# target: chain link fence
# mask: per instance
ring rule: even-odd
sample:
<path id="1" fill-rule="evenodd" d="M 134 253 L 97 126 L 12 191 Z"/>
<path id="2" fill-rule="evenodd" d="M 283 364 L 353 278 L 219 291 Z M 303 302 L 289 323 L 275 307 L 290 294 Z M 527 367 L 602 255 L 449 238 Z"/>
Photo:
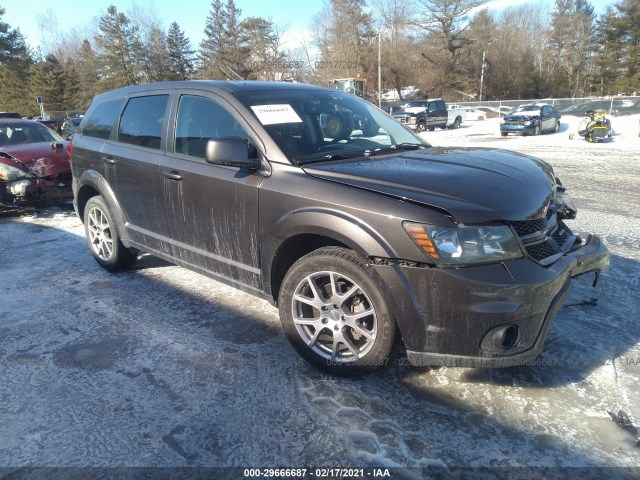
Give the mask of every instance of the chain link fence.
<path id="1" fill-rule="evenodd" d="M 596 97 L 574 98 L 550 99 L 515 100 L 471 102 L 454 102 L 460 105 L 470 107 L 488 107 L 499 109 L 502 107 L 514 108 L 523 104 L 536 103 L 544 103 L 552 105 L 563 115 L 584 116 L 587 110 L 605 110 L 609 115 L 618 116 L 640 114 L 640 96 L 615 96 L 613 97 Z"/>

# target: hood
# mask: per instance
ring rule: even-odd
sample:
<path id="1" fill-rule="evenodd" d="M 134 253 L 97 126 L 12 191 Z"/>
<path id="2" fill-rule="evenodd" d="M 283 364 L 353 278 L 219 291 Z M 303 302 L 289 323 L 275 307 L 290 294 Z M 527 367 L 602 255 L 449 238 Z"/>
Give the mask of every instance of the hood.
<path id="1" fill-rule="evenodd" d="M 404 112 L 412 114 L 418 114 L 426 111 L 426 107 L 422 106 L 417 106 L 419 107 L 408 107 L 404 108 Z"/>
<path id="2" fill-rule="evenodd" d="M 506 120 L 510 120 L 521 121 L 529 120 L 535 117 L 540 117 L 540 113 L 539 111 L 537 112 L 519 112 L 504 116 L 505 121 Z"/>
<path id="3" fill-rule="evenodd" d="M 54 175 L 70 172 L 70 156 L 67 150 L 67 142 L 44 142 L 42 143 L 34 143 L 13 145 L 0 147 L 0 152 L 4 154 L 0 156 L 0 162 L 7 163 L 29 172 L 39 178 L 45 178 Z M 58 143 L 62 143 L 63 147 L 61 150 L 56 150 L 54 146 Z"/>
<path id="4" fill-rule="evenodd" d="M 555 186 L 553 170 L 551 166 L 540 159 L 504 150 L 477 148 L 430 148 L 425 150 L 409 151 L 399 155 L 317 163 L 302 167 L 307 174 L 327 180 L 446 210 L 462 223 L 477 223 L 495 221 L 515 221 L 542 217 L 549 203 Z"/>

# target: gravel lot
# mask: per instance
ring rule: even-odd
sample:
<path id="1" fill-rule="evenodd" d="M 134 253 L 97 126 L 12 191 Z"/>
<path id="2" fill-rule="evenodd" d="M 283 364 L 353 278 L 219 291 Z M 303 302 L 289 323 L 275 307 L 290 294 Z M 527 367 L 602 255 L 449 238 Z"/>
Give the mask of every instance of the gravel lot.
<path id="1" fill-rule="evenodd" d="M 470 122 L 461 129 L 424 133 L 431 144 L 503 147 L 535 155 L 550 162 L 580 208 L 573 230 L 600 234 L 612 251 L 612 263 L 596 289 L 591 288 L 592 276 L 578 279 L 567 305 L 559 311 L 542 356 L 532 365 L 502 369 L 413 369 L 398 358 L 391 367 L 362 379 L 332 378 L 303 363 L 284 338 L 275 307 L 207 278 L 145 255 L 132 269 L 114 274 L 101 270 L 89 254 L 81 223 L 68 206 L 44 208 L 35 214 L 0 218 L 0 427 L 0 478 L 30 478 L 38 473 L 22 467 L 389 467 L 393 478 L 422 478 L 429 466 L 442 478 L 465 478 L 463 468 L 490 467 L 484 479 L 498 476 L 552 478 L 640 478 L 640 451 L 635 434 L 612 421 L 608 412 L 624 412 L 633 424 L 640 427 L 640 171 L 638 116 L 613 118 L 616 134 L 608 144 L 592 144 L 567 138 L 577 122 L 570 118 L 557 135 L 500 138 L 496 121 Z M 242 469 L 228 474 L 243 479 Z"/>

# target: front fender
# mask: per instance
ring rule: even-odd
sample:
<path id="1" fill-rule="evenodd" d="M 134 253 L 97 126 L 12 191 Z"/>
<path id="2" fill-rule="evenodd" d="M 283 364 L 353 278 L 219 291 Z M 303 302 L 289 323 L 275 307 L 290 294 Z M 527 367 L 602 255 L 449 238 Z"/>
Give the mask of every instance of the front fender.
<path id="1" fill-rule="evenodd" d="M 368 259 L 372 257 L 393 259 L 399 256 L 382 235 L 370 225 L 342 211 L 324 208 L 305 208 L 290 212 L 282 216 L 265 235 L 262 249 L 261 264 L 265 292 L 272 293 L 271 274 L 278 256 L 287 253 L 283 250 L 288 240 L 298 235 L 319 235 L 330 238 L 351 249 L 364 259 Z M 422 308 L 405 272 L 398 265 L 384 266 L 376 265 L 372 261 L 367 271 L 388 302 L 405 342 L 412 346 L 422 344 L 426 330 L 422 326 L 424 321 Z"/>
<path id="2" fill-rule="evenodd" d="M 289 239 L 297 235 L 310 234 L 319 235 L 333 239 L 353 250 L 363 258 L 376 257 L 395 258 L 395 252 L 392 248 L 373 227 L 358 219 L 342 211 L 325 208 L 310 207 L 291 211 L 280 217 L 264 236 L 262 262 L 263 272 L 269 272 L 280 247 Z"/>

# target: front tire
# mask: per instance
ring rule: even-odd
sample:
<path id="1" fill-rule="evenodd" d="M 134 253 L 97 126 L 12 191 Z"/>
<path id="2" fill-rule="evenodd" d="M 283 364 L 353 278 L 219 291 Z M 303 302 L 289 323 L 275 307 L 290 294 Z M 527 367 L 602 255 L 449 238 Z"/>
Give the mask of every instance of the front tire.
<path id="1" fill-rule="evenodd" d="M 288 271 L 281 286 L 278 305 L 282 327 L 292 345 L 305 360 L 316 367 L 333 374 L 345 376 L 357 376 L 365 374 L 387 364 L 395 336 L 395 323 L 384 298 L 368 272 L 368 263 L 352 251 L 344 248 L 321 248 L 299 259 Z"/>
<path id="2" fill-rule="evenodd" d="M 86 203 L 84 211 L 84 224 L 87 241 L 91 252 L 95 260 L 105 269 L 109 271 L 114 271 L 130 265 L 136 261 L 137 254 L 123 245 L 116 227 L 110 212 L 102 196 L 94 196 Z"/>
<path id="3" fill-rule="evenodd" d="M 416 131 L 419 133 L 421 133 L 425 131 L 426 129 L 426 124 L 423 122 L 418 122 L 416 126 Z"/>

